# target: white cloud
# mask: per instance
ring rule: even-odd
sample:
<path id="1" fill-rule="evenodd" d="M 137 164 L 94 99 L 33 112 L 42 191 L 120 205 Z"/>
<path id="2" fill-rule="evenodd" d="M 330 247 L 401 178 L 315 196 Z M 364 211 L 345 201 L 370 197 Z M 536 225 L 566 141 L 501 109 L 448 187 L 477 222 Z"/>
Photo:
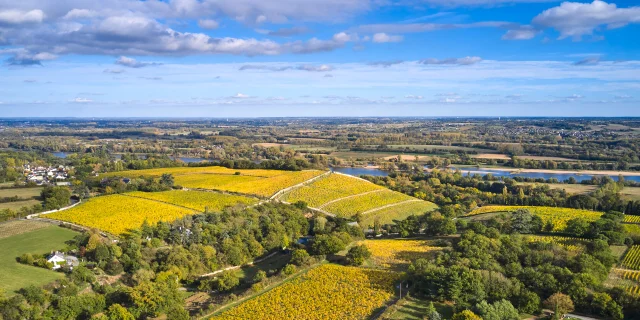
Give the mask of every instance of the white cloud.
<path id="1" fill-rule="evenodd" d="M 503 40 L 529 40 L 535 37 L 540 31 L 533 28 L 529 26 L 525 26 L 527 27 L 523 27 L 516 29 L 508 30 L 502 37 Z"/>
<path id="2" fill-rule="evenodd" d="M 439 59 L 431 58 L 418 61 L 420 64 L 431 65 L 472 65 L 481 62 L 482 58 L 475 56 L 469 56 L 462 58 L 455 58 Z"/>
<path id="3" fill-rule="evenodd" d="M 65 16 L 61 18 L 65 20 L 81 19 L 92 18 L 98 16 L 98 14 L 96 11 L 85 9 L 71 9 Z"/>
<path id="4" fill-rule="evenodd" d="M 37 9 L 28 11 L 24 11 L 12 9 L 6 10 L 0 10 L 0 25 L 6 24 L 7 25 L 14 25 L 34 23 L 41 23 L 45 16 L 43 11 Z"/>
<path id="5" fill-rule="evenodd" d="M 211 30 L 216 29 L 219 27 L 219 23 L 217 21 L 210 19 L 202 19 L 198 21 L 198 26 L 204 29 Z"/>
<path id="6" fill-rule="evenodd" d="M 619 28 L 632 23 L 640 23 L 640 7 L 619 8 L 613 3 L 610 4 L 600 0 L 595 0 L 591 3 L 564 2 L 559 6 L 548 9 L 544 11 L 533 19 L 533 24 L 543 27 L 553 28 L 560 32 L 560 39 L 571 37 L 577 40 L 586 35 L 592 35 L 597 28 L 604 25 L 609 29 Z"/>
<path id="7" fill-rule="evenodd" d="M 245 94 L 239 93 L 237 93 L 237 94 L 231 97 L 231 98 L 238 99 L 245 99 L 250 98 L 250 96 Z"/>
<path id="8" fill-rule="evenodd" d="M 423 96 L 419 95 L 405 95 L 405 98 L 408 99 L 414 99 L 418 100 L 423 99 Z"/>
<path id="9" fill-rule="evenodd" d="M 385 33 L 377 33 L 373 35 L 372 41 L 376 43 L 400 42 L 403 40 L 403 36 L 395 35 L 389 35 Z"/>
<path id="10" fill-rule="evenodd" d="M 115 64 L 116 64 L 132 68 L 140 68 L 148 66 L 152 66 L 161 65 L 160 63 L 150 62 L 145 62 L 136 60 L 136 59 L 124 56 L 120 56 L 115 62 Z"/>
<path id="11" fill-rule="evenodd" d="M 86 98 L 77 97 L 74 99 L 70 100 L 70 102 L 75 103 L 89 103 L 93 102 L 93 100 Z"/>
<path id="12" fill-rule="evenodd" d="M 488 21 L 484 22 L 448 24 L 436 23 L 398 23 L 376 24 L 371 24 L 358 26 L 354 30 L 364 33 L 381 33 L 398 34 L 413 33 L 430 32 L 442 30 L 479 28 L 504 28 L 515 27 L 518 25 L 511 22 L 495 21 Z"/>

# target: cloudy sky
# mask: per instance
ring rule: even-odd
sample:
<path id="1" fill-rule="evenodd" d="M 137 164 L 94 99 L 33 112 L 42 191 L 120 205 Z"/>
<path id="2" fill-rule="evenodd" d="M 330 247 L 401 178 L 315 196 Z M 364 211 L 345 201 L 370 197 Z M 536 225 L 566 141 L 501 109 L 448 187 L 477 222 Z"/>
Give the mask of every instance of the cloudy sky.
<path id="1" fill-rule="evenodd" d="M 340 116 L 640 116 L 640 4 L 635 0 L 583 1 L 521 0 L 105 0 L 0 0 L 0 117 L 27 116 L 129 117 Z"/>

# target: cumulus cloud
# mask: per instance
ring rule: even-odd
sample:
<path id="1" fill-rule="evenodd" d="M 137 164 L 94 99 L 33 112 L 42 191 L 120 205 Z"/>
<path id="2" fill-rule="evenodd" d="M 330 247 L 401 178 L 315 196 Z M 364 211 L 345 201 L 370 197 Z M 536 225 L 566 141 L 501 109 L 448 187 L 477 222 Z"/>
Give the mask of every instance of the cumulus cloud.
<path id="1" fill-rule="evenodd" d="M 332 71 L 333 69 L 333 67 L 328 65 L 323 65 L 325 64 L 317 66 L 315 65 L 302 65 L 297 68 L 299 70 L 309 71 L 318 72 L 323 72 Z"/>
<path id="2" fill-rule="evenodd" d="M 384 33 L 377 33 L 373 35 L 372 40 L 373 42 L 378 43 L 401 42 L 403 40 L 403 36 L 395 35 L 391 35 Z"/>
<path id="3" fill-rule="evenodd" d="M 140 68 L 150 66 L 154 66 L 161 65 L 161 63 L 151 62 L 145 62 L 136 60 L 136 59 L 124 56 L 120 56 L 115 62 L 115 64 L 116 64 L 132 68 Z"/>
<path id="4" fill-rule="evenodd" d="M 592 35 L 597 28 L 601 26 L 605 26 L 609 29 L 619 28 L 634 23 L 640 23 L 640 7 L 619 8 L 613 3 L 610 4 L 600 0 L 595 0 L 591 3 L 567 2 L 563 2 L 560 6 L 554 7 L 544 11 L 533 19 L 533 23 L 538 26 L 556 29 L 560 34 L 559 39 L 571 37 L 577 40 L 586 35 Z"/>
<path id="5" fill-rule="evenodd" d="M 201 28 L 209 30 L 217 29 L 219 27 L 219 23 L 217 21 L 210 19 L 202 19 L 198 21 L 198 26 Z"/>
<path id="6" fill-rule="evenodd" d="M 529 40 L 535 37 L 540 31 L 530 26 L 522 26 L 522 27 L 515 29 L 508 30 L 502 37 L 503 40 Z"/>
<path id="7" fill-rule="evenodd" d="M 5 25 L 13 25 L 26 24 L 41 23 L 45 16 L 43 11 L 37 9 L 29 11 L 25 11 L 17 10 L 13 9 L 5 10 L 0 9 L 0 26 Z"/>
<path id="8" fill-rule="evenodd" d="M 479 57 L 473 56 L 469 56 L 462 58 L 456 58 L 438 59 L 432 58 L 420 60 L 418 63 L 426 65 L 472 65 L 480 62 L 483 60 Z"/>
<path id="9" fill-rule="evenodd" d="M 7 60 L 8 65 L 21 66 L 42 65 L 42 61 L 55 60 L 57 56 L 48 52 L 43 52 L 33 53 L 27 50 L 23 49 L 0 49 L 0 54 L 9 54 L 14 55 Z"/>

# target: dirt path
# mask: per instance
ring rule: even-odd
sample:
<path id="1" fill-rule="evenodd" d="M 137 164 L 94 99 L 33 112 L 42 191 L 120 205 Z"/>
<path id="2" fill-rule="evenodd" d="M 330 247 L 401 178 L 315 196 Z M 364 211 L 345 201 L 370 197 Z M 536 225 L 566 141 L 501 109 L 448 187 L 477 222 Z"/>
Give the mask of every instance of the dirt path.
<path id="1" fill-rule="evenodd" d="M 217 270 L 206 274 L 200 275 L 200 277 L 207 277 L 215 275 L 226 271 L 235 270 L 240 268 L 244 266 L 250 266 L 254 264 L 259 263 L 267 259 L 272 257 L 277 254 L 279 253 L 276 251 L 260 259 L 250 262 L 246 264 L 237 266 L 233 266 Z"/>
<path id="2" fill-rule="evenodd" d="M 352 198 L 362 196 L 369 194 L 379 192 L 387 190 L 385 189 L 381 189 L 379 190 L 375 190 L 358 194 L 344 197 L 332 200 L 318 207 L 318 209 L 322 209 L 327 206 L 340 201 Z"/>
<path id="3" fill-rule="evenodd" d="M 388 208 L 404 204 L 414 202 L 423 201 L 419 199 L 410 199 L 412 200 L 401 201 L 403 202 L 394 203 L 383 206 L 366 211 L 361 214 L 364 215 L 369 214 L 373 212 L 374 212 Z"/>

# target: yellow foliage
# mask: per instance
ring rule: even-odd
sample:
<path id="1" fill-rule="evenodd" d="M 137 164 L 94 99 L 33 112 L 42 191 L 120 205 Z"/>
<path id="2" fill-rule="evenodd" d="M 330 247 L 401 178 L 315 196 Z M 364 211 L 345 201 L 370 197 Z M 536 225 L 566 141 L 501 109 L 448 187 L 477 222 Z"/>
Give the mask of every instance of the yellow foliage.
<path id="1" fill-rule="evenodd" d="M 203 212 L 208 208 L 210 212 L 219 211 L 226 207 L 239 204 L 250 205 L 257 203 L 258 199 L 241 196 L 224 194 L 215 192 L 197 191 L 166 191 L 164 192 L 135 192 L 127 193 L 126 195 L 158 201 L 185 207 Z"/>
<path id="2" fill-rule="evenodd" d="M 627 268 L 636 270 L 640 270 L 640 245 L 634 245 L 629 249 L 624 258 L 621 265 Z"/>
<path id="3" fill-rule="evenodd" d="M 624 218 L 623 222 L 628 223 L 633 223 L 640 224 L 640 216 L 632 215 L 625 215 Z"/>
<path id="4" fill-rule="evenodd" d="M 359 213 L 363 213 L 370 210 L 388 205 L 411 200 L 422 201 L 401 193 L 389 190 L 384 190 L 379 192 L 364 194 L 338 201 L 324 207 L 322 209 L 341 217 L 350 217 Z"/>
<path id="5" fill-rule="evenodd" d="M 431 242 L 427 240 L 365 240 L 358 243 L 366 245 L 372 255 L 371 257 L 376 264 L 385 267 L 389 267 L 400 264 L 407 264 L 417 259 L 432 257 L 434 252 L 442 250 L 442 247 L 435 247 L 430 245 Z"/>
<path id="6" fill-rule="evenodd" d="M 603 213 L 588 210 L 556 207 L 530 206 L 484 206 L 474 210 L 467 215 L 471 216 L 485 213 L 500 212 L 513 212 L 519 209 L 527 209 L 533 214 L 538 216 L 542 219 L 543 223 L 547 223 L 547 221 L 551 221 L 554 226 L 554 231 L 561 231 L 565 229 L 567 221 L 576 218 L 581 218 L 591 222 L 598 220 Z"/>
<path id="7" fill-rule="evenodd" d="M 299 201 L 303 201 L 312 207 L 320 207 L 328 202 L 345 197 L 378 190 L 384 190 L 384 187 L 359 179 L 339 174 L 331 174 L 326 177 L 319 179 L 308 185 L 297 189 L 286 195 L 284 200 L 293 203 Z"/>
<path id="8" fill-rule="evenodd" d="M 258 319 L 269 320 L 296 320 L 303 319 L 308 320 L 341 319 L 368 319 L 376 309 L 381 307 L 394 296 L 394 283 L 399 278 L 397 274 L 389 271 L 366 269 L 333 265 L 323 265 L 297 278 L 253 299 L 249 300 L 218 315 L 210 318 L 216 320 Z"/>

